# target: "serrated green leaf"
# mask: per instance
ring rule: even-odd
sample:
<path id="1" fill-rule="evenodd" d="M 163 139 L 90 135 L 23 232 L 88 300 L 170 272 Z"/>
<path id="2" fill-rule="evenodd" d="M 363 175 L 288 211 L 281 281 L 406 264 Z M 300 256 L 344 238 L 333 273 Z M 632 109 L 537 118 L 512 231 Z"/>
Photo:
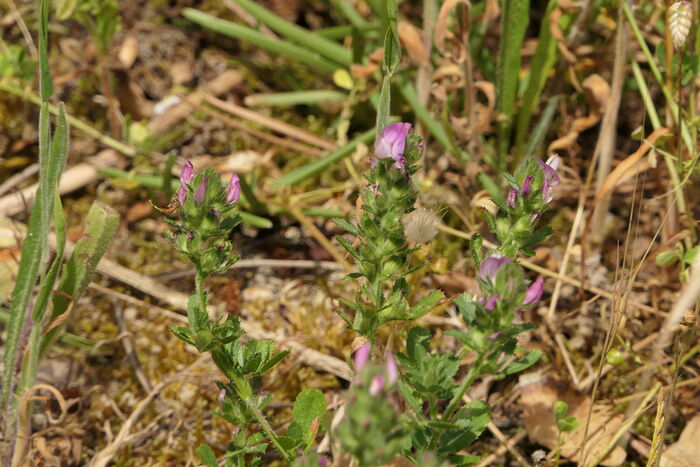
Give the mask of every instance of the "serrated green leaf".
<path id="1" fill-rule="evenodd" d="M 442 292 L 436 290 L 429 294 L 408 310 L 406 319 L 412 320 L 416 320 L 431 311 L 437 303 L 441 300 L 443 296 Z"/>
<path id="2" fill-rule="evenodd" d="M 533 365 L 539 360 L 542 355 L 542 352 L 538 350 L 532 350 L 524 357 L 509 364 L 502 372 L 506 375 L 511 375 L 523 371 Z"/>
<path id="3" fill-rule="evenodd" d="M 295 421 L 306 431 L 309 427 L 311 423 L 315 418 L 322 417 L 325 413 L 327 405 L 325 398 L 321 392 L 315 389 L 305 389 L 296 398 L 293 409 L 293 420 Z"/>
<path id="4" fill-rule="evenodd" d="M 351 234 L 356 236 L 360 236 L 360 232 L 356 226 L 340 218 L 334 218 L 333 221 L 334 223 L 345 230 Z"/>
<path id="5" fill-rule="evenodd" d="M 201 444 L 197 450 L 200 457 L 201 463 L 209 467 L 218 467 L 218 462 L 214 453 L 210 447 L 205 444 Z"/>
<path id="6" fill-rule="evenodd" d="M 475 401 L 462 408 L 454 418 L 454 423 L 462 428 L 458 430 L 448 430 L 441 434 L 440 439 L 440 446 L 438 450 L 438 454 L 447 455 L 457 453 L 468 446 L 476 440 L 485 429 L 490 420 L 490 410 L 487 405 L 479 401 Z"/>

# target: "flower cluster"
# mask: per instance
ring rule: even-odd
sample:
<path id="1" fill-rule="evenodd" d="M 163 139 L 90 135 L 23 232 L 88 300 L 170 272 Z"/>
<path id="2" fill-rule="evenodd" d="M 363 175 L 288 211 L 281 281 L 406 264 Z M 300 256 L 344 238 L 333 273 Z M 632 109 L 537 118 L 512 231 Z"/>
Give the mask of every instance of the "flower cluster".
<path id="1" fill-rule="evenodd" d="M 233 247 L 228 238 L 230 231 L 241 221 L 236 205 L 240 197 L 240 178 L 234 173 L 227 184 L 221 183 L 219 176 L 210 168 L 196 175 L 191 161 L 187 161 L 181 171 L 179 187 L 176 194 L 180 223 L 169 221 L 176 229 L 172 237 L 177 249 L 189 257 L 205 276 L 228 269 L 238 257 L 232 255 Z"/>
<path id="2" fill-rule="evenodd" d="M 561 183 L 558 171 L 560 164 L 559 156 L 553 155 L 545 162 L 536 157 L 529 158 L 517 168 L 514 175 L 504 175 L 511 185 L 506 198 L 501 202 L 494 200 L 500 206 L 500 211 L 495 217 L 488 213 L 484 214 L 491 229 L 496 235 L 501 245 L 497 253 L 507 257 L 514 257 L 518 254 L 532 254 L 531 246 L 548 236 L 551 230 L 547 227 L 537 230 L 534 222 L 547 210 L 554 197 L 554 188 Z"/>
<path id="3" fill-rule="evenodd" d="M 411 177 L 418 169 L 416 163 L 422 154 L 422 145 L 418 136 L 410 133 L 411 124 L 405 123 L 394 123 L 385 127 L 375 145 L 375 156 L 372 160 L 371 169 L 364 174 L 369 183 L 361 192 L 362 210 L 357 223 L 353 224 L 341 219 L 334 219 L 337 224 L 357 238 L 354 244 L 341 236 L 336 238 L 356 261 L 358 272 L 351 274 L 350 278 L 361 279 L 362 283 L 354 303 L 343 300 L 348 309 L 354 312 L 353 318 L 340 312 L 348 326 L 372 341 L 379 326 L 393 320 L 413 320 L 428 312 L 443 295 L 436 291 L 412 306 L 408 302 L 410 288 L 405 276 L 412 270 L 408 264 L 408 256 L 414 250 L 409 247 L 404 227 L 406 216 L 413 211 L 417 196 Z M 421 224 L 419 236 L 412 240 L 427 241 L 434 234 L 435 226 Z M 407 231 L 414 234 L 417 229 L 411 228 Z"/>

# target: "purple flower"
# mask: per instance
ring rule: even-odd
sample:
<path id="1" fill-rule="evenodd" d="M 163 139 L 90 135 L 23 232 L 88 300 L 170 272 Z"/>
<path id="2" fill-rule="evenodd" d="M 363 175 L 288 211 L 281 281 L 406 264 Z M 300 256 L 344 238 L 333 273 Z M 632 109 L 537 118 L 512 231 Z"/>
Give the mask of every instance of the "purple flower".
<path id="1" fill-rule="evenodd" d="M 384 376 L 380 375 L 376 375 L 372 380 L 370 384 L 369 391 L 369 393 L 373 396 L 377 396 L 381 391 L 384 385 L 384 380 L 385 382 Z"/>
<path id="2" fill-rule="evenodd" d="M 201 204 L 204 198 L 206 191 L 209 177 L 205 176 L 201 182 L 195 194 L 195 203 L 197 204 Z"/>
<path id="3" fill-rule="evenodd" d="M 511 262 L 509 258 L 503 257 L 499 255 L 492 255 L 484 260 L 481 264 L 479 271 L 479 275 L 482 280 L 491 280 L 495 279 L 497 273 L 504 264 Z"/>
<path id="4" fill-rule="evenodd" d="M 186 184 L 190 182 L 193 174 L 193 165 L 190 161 L 186 161 L 180 175 L 180 181 L 181 183 L 178 189 L 177 196 L 178 201 L 182 206 L 185 202 L 186 198 Z"/>
<path id="5" fill-rule="evenodd" d="M 388 382 L 390 385 L 396 382 L 398 379 L 399 374 L 396 362 L 391 352 L 387 353 L 386 367 L 386 371 Z"/>
<path id="6" fill-rule="evenodd" d="M 525 197 L 529 195 L 531 191 L 531 181 L 533 177 L 530 175 L 528 175 L 523 182 L 520 192 L 521 196 Z"/>
<path id="7" fill-rule="evenodd" d="M 535 303 L 539 301 L 543 293 L 543 278 L 539 277 L 536 281 L 529 286 L 526 292 L 525 298 L 522 305 L 529 305 Z"/>
<path id="8" fill-rule="evenodd" d="M 354 361 L 355 371 L 359 372 L 366 364 L 368 360 L 371 348 L 371 343 L 366 343 L 358 349 L 355 353 L 354 357 Z"/>
<path id="9" fill-rule="evenodd" d="M 375 154 L 377 158 L 390 158 L 400 165 L 402 164 L 401 160 L 405 150 L 406 138 L 411 127 L 410 123 L 397 122 L 386 126 L 381 135 L 375 144 Z M 403 161 L 405 165 L 405 158 Z"/>
<path id="10" fill-rule="evenodd" d="M 552 155 L 545 163 L 539 158 L 535 158 L 544 174 L 544 179 L 542 187 L 542 193 L 544 202 L 547 203 L 551 202 L 553 198 L 553 187 L 560 183 L 560 179 L 557 171 L 560 161 L 558 156 Z"/>
<path id="11" fill-rule="evenodd" d="M 236 203 L 239 200 L 241 191 L 240 184 L 240 180 L 237 174 L 233 173 L 231 177 L 227 190 L 226 200 L 228 205 Z"/>
<path id="12" fill-rule="evenodd" d="M 508 197 L 507 201 L 509 206 L 513 209 L 515 207 L 515 203 L 517 192 L 514 188 L 511 188 Z"/>
<path id="13" fill-rule="evenodd" d="M 486 302 L 484 306 L 484 308 L 488 311 L 492 311 L 495 307 L 497 303 L 501 298 L 501 297 L 497 295 L 492 295 Z"/>
<path id="14" fill-rule="evenodd" d="M 406 164 L 406 160 L 404 156 L 400 156 L 396 158 L 395 157 L 395 162 L 392 166 L 392 168 L 400 170 L 403 172 L 405 169 Z"/>

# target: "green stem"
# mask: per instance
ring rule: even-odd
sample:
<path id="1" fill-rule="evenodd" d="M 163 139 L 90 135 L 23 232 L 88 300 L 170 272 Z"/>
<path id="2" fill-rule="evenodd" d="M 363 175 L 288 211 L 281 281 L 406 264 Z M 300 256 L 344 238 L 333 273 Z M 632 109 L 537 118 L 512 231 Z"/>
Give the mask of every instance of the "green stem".
<path id="1" fill-rule="evenodd" d="M 481 365 L 483 358 L 483 353 L 480 353 L 468 373 L 465 379 L 457 392 L 450 402 L 445 411 L 442 418 L 445 421 L 449 421 L 451 417 L 457 408 L 463 397 L 476 378 L 480 375 Z"/>
<path id="2" fill-rule="evenodd" d="M 293 459 L 287 451 L 281 446 L 279 439 L 270 425 L 258 408 L 248 399 L 243 399 L 243 402 L 253 415 L 271 442 L 281 455 L 287 462 L 291 462 Z"/>

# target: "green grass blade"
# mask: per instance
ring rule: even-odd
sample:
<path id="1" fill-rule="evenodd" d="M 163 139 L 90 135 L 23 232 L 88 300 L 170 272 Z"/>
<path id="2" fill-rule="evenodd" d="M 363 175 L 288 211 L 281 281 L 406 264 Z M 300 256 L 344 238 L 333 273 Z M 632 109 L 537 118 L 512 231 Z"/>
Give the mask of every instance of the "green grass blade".
<path id="1" fill-rule="evenodd" d="M 4 346 L 4 369 L 2 379 L 2 387 L 0 391 L 0 411 L 11 412 L 8 406 L 18 355 L 19 338 L 27 315 L 33 288 L 36 283 L 42 256 L 42 247 L 39 232 L 41 228 L 40 197 L 36 196 L 28 227 L 28 232 L 21 246 L 21 257 L 15 286 L 13 290 L 9 321 L 7 327 L 7 335 Z"/>
<path id="2" fill-rule="evenodd" d="M 359 29 L 364 29 L 370 27 L 370 26 L 359 13 L 354 6 L 350 0 L 331 0 L 331 3 L 335 9 L 348 19 L 349 22 L 355 27 Z"/>
<path id="3" fill-rule="evenodd" d="M 39 159 L 40 163 L 39 180 L 39 187 L 35 196 L 39 201 L 39 213 L 41 220 L 38 232 L 41 258 L 43 263 L 48 262 L 48 238 L 51 221 L 52 210 L 51 205 L 53 198 L 53 188 L 50 182 L 51 142 L 50 132 L 51 132 L 49 106 L 48 102 L 42 102 L 40 109 L 39 124 Z"/>
<path id="4" fill-rule="evenodd" d="M 77 348 L 86 350 L 92 348 L 95 344 L 94 342 L 88 339 L 81 337 L 68 333 L 63 333 L 59 338 L 59 342 L 63 344 L 69 345 Z M 5 324 L 9 322 L 10 317 L 10 313 L 8 309 L 4 307 L 0 307 L 0 323 Z"/>
<path id="5" fill-rule="evenodd" d="M 278 189 L 287 186 L 293 186 L 309 178 L 319 174 L 335 163 L 341 160 L 352 153 L 356 148 L 358 144 L 363 143 L 367 144 L 373 141 L 375 137 L 375 130 L 371 129 L 363 133 L 344 146 L 330 153 L 322 158 L 312 162 L 281 177 L 272 183 L 273 189 Z"/>
<path id="6" fill-rule="evenodd" d="M 337 43 L 287 21 L 255 2 L 250 0 L 233 0 L 239 5 L 258 20 L 266 25 L 271 29 L 285 36 L 289 39 L 331 60 L 347 67 L 352 63 L 352 55 L 351 51 Z"/>
<path id="7" fill-rule="evenodd" d="M 50 5 L 50 0 L 41 0 L 39 8 L 39 58 L 40 96 L 43 101 L 47 101 L 53 94 L 53 87 L 48 60 L 48 24 Z"/>
<path id="8" fill-rule="evenodd" d="M 259 32 L 247 27 L 228 21 L 220 19 L 197 10 L 187 8 L 182 11 L 185 18 L 213 31 L 226 35 L 233 38 L 249 42 L 270 52 L 304 63 L 321 72 L 330 74 L 342 67 L 322 57 L 318 54 L 293 44 L 266 36 Z"/>
<path id="9" fill-rule="evenodd" d="M 348 94 L 342 92 L 331 90 L 310 90 L 308 91 L 302 91 L 262 94 L 253 94 L 245 98 L 245 105 L 249 107 L 262 106 L 283 106 L 306 105 L 314 105 L 327 102 L 340 101 L 348 98 Z"/>
<path id="10" fill-rule="evenodd" d="M 66 222 L 58 190 L 54 189 L 54 210 L 56 241 L 56 255 L 47 273 L 41 281 L 40 288 L 32 313 L 32 328 L 25 358 L 21 368 L 20 379 L 16 393 L 22 395 L 34 384 L 40 359 L 40 339 L 44 324 L 44 318 L 49 301 L 52 296 L 56 280 L 62 264 L 66 241 Z"/>
<path id="11" fill-rule="evenodd" d="M 557 104 L 559 100 L 559 96 L 553 96 L 548 100 L 545 108 L 537 124 L 533 130 L 526 146 L 524 154 L 528 156 L 536 154 L 546 135 L 555 114 Z"/>
<path id="12" fill-rule="evenodd" d="M 523 96 L 517 119 L 513 166 L 517 165 L 523 156 L 524 143 L 529 131 L 532 115 L 537 104 L 547 79 L 549 72 L 556 61 L 558 53 L 556 40 L 552 36 L 548 17 L 557 5 L 557 0 L 550 0 L 547 9 L 545 16 L 542 21 L 540 31 L 537 48 L 533 57 L 530 68 L 529 81 Z M 560 22 L 566 27 L 570 21 L 570 15 L 565 15 Z"/>
<path id="13" fill-rule="evenodd" d="M 500 41 L 496 80 L 497 111 L 507 118 L 498 124 L 498 141 L 496 165 L 496 170 L 499 172 L 505 169 L 505 155 L 508 150 L 512 125 L 513 109 L 518 89 L 520 65 L 520 51 L 529 19 L 529 0 L 504 0 L 501 15 L 502 34 Z"/>
<path id="14" fill-rule="evenodd" d="M 119 216 L 111 207 L 95 202 L 92 206 L 86 218 L 84 235 L 77 243 L 71 256 L 63 268 L 59 290 L 62 294 L 55 294 L 53 302 L 53 309 L 49 323 L 69 310 L 69 306 L 76 304 L 89 284 L 97 264 L 105 252 L 115 233 L 119 223 Z M 45 354 L 50 344 L 55 340 L 65 324 L 65 320 L 61 325 L 53 328 L 43 336 L 41 346 L 41 356 Z"/>

